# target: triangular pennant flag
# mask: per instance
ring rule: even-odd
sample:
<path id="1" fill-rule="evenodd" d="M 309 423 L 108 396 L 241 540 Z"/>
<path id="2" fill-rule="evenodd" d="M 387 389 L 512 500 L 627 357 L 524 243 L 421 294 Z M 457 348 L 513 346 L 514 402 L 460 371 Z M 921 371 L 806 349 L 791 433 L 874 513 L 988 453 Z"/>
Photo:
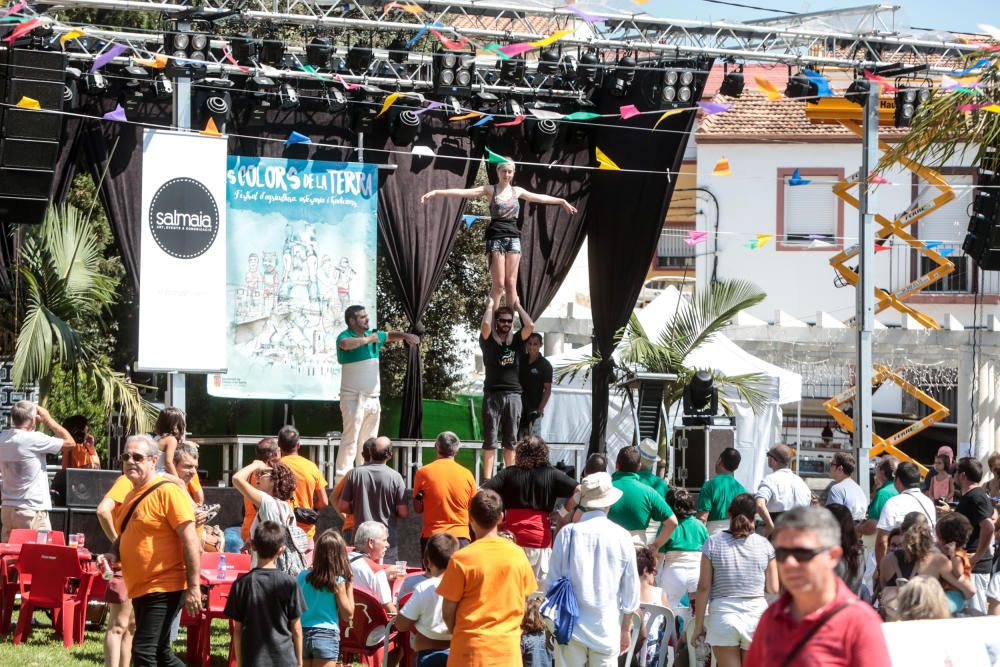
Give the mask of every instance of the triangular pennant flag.
<path id="1" fill-rule="evenodd" d="M 813 239 L 807 247 L 811 249 L 815 249 L 819 248 L 830 247 L 834 244 L 820 239 Z"/>
<path id="2" fill-rule="evenodd" d="M 476 220 L 477 220 L 479 216 L 468 214 L 464 214 L 466 215 L 462 215 L 462 219 L 465 223 L 467 228 L 471 227 Z"/>
<path id="3" fill-rule="evenodd" d="M 697 105 L 707 115 L 712 115 L 728 111 L 733 106 L 729 104 L 711 102 L 698 102 Z"/>
<path id="4" fill-rule="evenodd" d="M 961 84 L 957 81 L 946 75 L 942 75 L 940 83 L 942 90 L 948 91 L 959 87 Z"/>
<path id="5" fill-rule="evenodd" d="M 944 243 L 941 241 L 928 241 L 923 244 L 926 249 L 932 249 L 940 246 Z"/>
<path id="6" fill-rule="evenodd" d="M 537 41 L 531 42 L 532 46 L 539 48 L 551 45 L 553 43 L 563 38 L 572 34 L 573 30 L 569 29 L 565 29 L 556 32 L 549 36 Z"/>
<path id="7" fill-rule="evenodd" d="M 521 42 L 503 46 L 497 49 L 498 53 L 504 54 L 509 57 L 516 57 L 532 50 L 535 48 L 530 42 Z"/>
<path id="8" fill-rule="evenodd" d="M 982 110 L 992 113 L 1000 113 L 1000 105 L 994 105 L 990 105 L 982 108 Z"/>
<path id="9" fill-rule="evenodd" d="M 882 76 L 875 74 L 868 70 L 863 70 L 863 75 L 865 79 L 877 83 L 884 92 L 890 92 L 894 93 L 899 90 L 891 84 Z"/>
<path id="10" fill-rule="evenodd" d="M 298 132 L 293 130 L 289 135 L 285 142 L 284 141 L 285 145 L 306 144 L 312 143 L 311 139 L 307 136 Z"/>
<path id="11" fill-rule="evenodd" d="M 755 76 L 755 81 L 760 89 L 767 94 L 768 100 L 772 101 L 780 99 L 784 96 L 776 87 L 774 83 L 761 76 Z"/>
<path id="12" fill-rule="evenodd" d="M 940 250 L 938 254 L 942 257 L 946 257 L 950 256 L 954 253 L 956 249 L 954 248 L 942 248 L 944 249 Z"/>
<path id="13" fill-rule="evenodd" d="M 487 146 L 486 150 L 487 156 L 487 162 L 492 164 L 496 164 L 513 163 L 514 161 L 508 158 L 493 152 Z"/>
<path id="14" fill-rule="evenodd" d="M 547 119 L 555 120 L 562 119 L 565 117 L 562 113 L 545 109 L 530 108 L 528 110 L 531 115 L 542 120 Z"/>
<path id="15" fill-rule="evenodd" d="M 8 9 L 3 12 L 0 17 L 7 17 L 11 15 L 16 14 L 26 7 L 26 2 L 20 1 Z"/>
<path id="16" fill-rule="evenodd" d="M 90 70 L 92 72 L 97 71 L 112 61 L 118 56 L 125 52 L 129 48 L 124 45 L 115 43 L 110 48 L 95 59 Z"/>
<path id="17" fill-rule="evenodd" d="M 989 60 L 983 57 L 971 66 L 959 72 L 954 73 L 954 77 L 961 77 L 970 73 L 978 69 L 983 67 L 987 67 L 991 64 Z"/>
<path id="18" fill-rule="evenodd" d="M 458 116 L 453 116 L 449 118 L 449 121 L 459 121 L 466 120 L 483 116 L 482 112 L 475 111 L 474 111 Z"/>
<path id="19" fill-rule="evenodd" d="M 620 170 L 620 167 L 603 152 L 600 148 L 595 146 L 595 155 L 599 165 L 599 170 Z"/>
<path id="20" fill-rule="evenodd" d="M 496 123 L 495 127 L 507 127 L 520 125 L 523 121 L 525 117 L 522 115 L 517 115 L 513 120 L 501 123 Z"/>
<path id="21" fill-rule="evenodd" d="M 877 173 L 870 177 L 869 182 L 871 184 L 890 184 L 892 183 L 879 174 Z"/>
<path id="22" fill-rule="evenodd" d="M 412 155 L 428 157 L 436 157 L 436 155 L 430 147 L 426 146 L 418 145 L 414 145 L 411 151 Z"/>
<path id="23" fill-rule="evenodd" d="M 200 134 L 208 136 L 222 136 L 213 118 L 209 117 L 205 127 L 200 133 Z"/>
<path id="24" fill-rule="evenodd" d="M 975 111 L 983 109 L 989 105 L 983 104 L 965 104 L 963 105 L 959 105 L 956 107 L 957 111 L 963 113 Z"/>
<path id="25" fill-rule="evenodd" d="M 821 73 L 808 69 L 803 69 L 803 74 L 812 82 L 817 86 L 817 97 L 823 97 L 834 96 L 828 80 Z"/>
<path id="26" fill-rule="evenodd" d="M 405 48 L 409 49 L 430 29 L 430 25 L 424 25 L 416 34 L 413 38 L 412 38 L 405 44 Z"/>
<path id="27" fill-rule="evenodd" d="M 476 127 L 483 126 L 493 120 L 493 115 L 486 115 L 478 121 L 469 127 Z"/>
<path id="28" fill-rule="evenodd" d="M 727 158 L 723 157 L 718 160 L 713 169 L 712 176 L 732 176 L 733 174 L 731 170 L 729 162 Z"/>
<path id="29" fill-rule="evenodd" d="M 334 75 L 334 80 L 341 84 L 347 91 L 355 90 L 356 89 L 362 87 L 360 84 L 348 83 L 340 74 Z"/>
<path id="30" fill-rule="evenodd" d="M 401 93 L 392 93 L 386 97 L 380 110 L 377 116 L 381 116 L 401 97 Z"/>
<path id="31" fill-rule="evenodd" d="M 688 230 L 688 236 L 685 240 L 685 243 L 690 246 L 696 245 L 705 241 L 709 232 L 703 231 Z"/>
<path id="32" fill-rule="evenodd" d="M 65 45 L 66 42 L 75 39 L 79 38 L 85 34 L 83 30 L 79 29 L 72 29 L 60 36 L 59 41 L 61 45 Z"/>
<path id="33" fill-rule="evenodd" d="M 773 235 L 767 234 L 760 234 L 756 236 L 756 248 L 762 247 L 768 243 L 772 238 L 773 240 Z"/>
<path id="34" fill-rule="evenodd" d="M 755 249 L 758 247 L 757 243 L 759 243 L 755 240 L 751 240 L 744 243 L 744 246 L 750 249 Z"/>
<path id="35" fill-rule="evenodd" d="M 788 181 L 789 186 L 799 186 L 811 184 L 811 180 L 803 179 L 800 174 L 799 169 L 796 168 L 793 173 L 792 177 Z"/>
<path id="36" fill-rule="evenodd" d="M 876 243 L 873 251 L 877 254 L 878 253 L 883 252 L 891 250 L 891 245 L 887 243 L 880 244 Z"/>
<path id="37" fill-rule="evenodd" d="M 454 41 L 447 38 L 437 30 L 431 29 L 431 33 L 436 37 L 447 50 L 454 50 L 461 49 L 470 43 L 466 38 L 460 36 L 458 41 Z"/>
<path id="38" fill-rule="evenodd" d="M 589 24 L 592 24 L 604 21 L 605 17 L 589 13 L 571 4 L 568 4 L 559 8 L 565 9 L 577 15 L 580 19 Z"/>
<path id="39" fill-rule="evenodd" d="M 619 112 L 620 116 L 623 120 L 627 120 L 635 116 L 640 115 L 640 112 L 634 104 L 627 105 L 621 106 Z"/>
<path id="40" fill-rule="evenodd" d="M 663 113 L 656 122 L 653 127 L 654 130 L 660 125 L 662 121 L 671 116 L 677 115 L 686 111 L 692 110 L 689 108 L 683 108 L 681 109 L 669 110 Z"/>
<path id="41" fill-rule="evenodd" d="M 583 121 L 602 117 L 601 114 L 593 112 L 583 111 L 577 111 L 563 116 L 564 120 L 575 121 Z"/>
<path id="42" fill-rule="evenodd" d="M 119 103 L 115 108 L 115 109 L 104 114 L 102 118 L 106 120 L 121 122 L 127 122 L 127 118 L 124 109 Z"/>
<path id="43" fill-rule="evenodd" d="M 12 43 L 24 35 L 43 25 L 42 19 L 34 18 L 33 19 L 19 23 L 14 29 L 3 41 L 8 43 Z"/>
<path id="44" fill-rule="evenodd" d="M 414 15 L 418 15 L 424 11 L 419 5 L 413 4 L 405 4 L 398 2 L 391 2 L 383 6 L 383 13 L 387 13 L 391 9 L 397 9 Z"/>
<path id="45" fill-rule="evenodd" d="M 430 102 L 427 106 L 417 110 L 413 112 L 415 115 L 419 115 L 431 110 L 444 106 L 444 104 L 440 102 Z"/>
<path id="46" fill-rule="evenodd" d="M 35 99 L 26 96 L 22 96 L 15 106 L 20 108 L 29 109 L 41 109 L 39 101 Z"/>

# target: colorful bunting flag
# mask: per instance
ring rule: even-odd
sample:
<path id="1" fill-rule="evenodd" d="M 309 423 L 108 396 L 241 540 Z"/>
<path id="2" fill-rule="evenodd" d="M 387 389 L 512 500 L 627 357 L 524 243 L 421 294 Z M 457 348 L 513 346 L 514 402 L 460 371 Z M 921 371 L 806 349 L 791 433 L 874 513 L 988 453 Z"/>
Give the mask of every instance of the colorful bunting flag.
<path id="1" fill-rule="evenodd" d="M 556 32 L 542 39 L 530 43 L 537 48 L 542 48 L 550 45 L 563 38 L 572 34 L 573 30 L 569 29 L 565 29 Z"/>
<path id="2" fill-rule="evenodd" d="M 627 120 L 635 116 L 640 115 L 640 112 L 634 104 L 627 105 L 621 106 L 619 112 L 620 116 L 623 120 Z"/>
<path id="3" fill-rule="evenodd" d="M 443 27 L 440 23 L 434 22 L 424 26 L 417 32 L 415 36 L 408 41 L 405 45 L 407 49 L 411 48 L 420 38 L 424 36 L 429 29 L 433 27 Z"/>
<path id="4" fill-rule="evenodd" d="M 66 42 L 75 39 L 79 38 L 85 34 L 83 30 L 79 29 L 72 29 L 60 36 L 59 41 L 61 45 L 65 45 Z"/>
<path id="5" fill-rule="evenodd" d="M 461 49 L 468 45 L 468 40 L 464 37 L 459 36 L 459 41 L 454 41 L 447 38 L 436 29 L 431 29 L 430 31 L 441 43 L 447 50 L 456 50 Z"/>
<path id="6" fill-rule="evenodd" d="M 955 251 L 955 248 L 942 248 L 944 249 L 940 250 L 938 254 L 943 257 L 947 257 L 952 255 Z"/>
<path id="7" fill-rule="evenodd" d="M 605 17 L 590 13 L 573 5 L 565 5 L 559 8 L 565 9 L 577 15 L 581 19 L 587 23 L 592 24 L 605 21 Z"/>
<path id="8" fill-rule="evenodd" d="M 593 112 L 583 111 L 577 111 L 563 116 L 564 120 L 577 121 L 583 121 L 602 117 L 601 114 Z"/>
<path id="9" fill-rule="evenodd" d="M 520 125 L 523 121 L 525 117 L 522 115 L 517 115 L 513 120 L 501 123 L 496 123 L 496 127 L 507 127 Z"/>
<path id="10" fill-rule="evenodd" d="M 702 231 L 688 230 L 688 238 L 685 239 L 685 243 L 690 246 L 693 246 L 701 243 L 706 240 L 708 233 L 707 231 Z"/>
<path id="11" fill-rule="evenodd" d="M 958 111 L 963 113 L 975 111 L 983 109 L 989 105 L 983 104 L 965 104 L 963 105 L 959 105 L 956 107 Z"/>
<path id="12" fill-rule="evenodd" d="M 891 84 L 882 76 L 875 74 L 868 70 L 864 70 L 863 73 L 864 78 L 870 81 L 877 83 L 884 92 L 897 92 L 897 88 Z"/>
<path id="13" fill-rule="evenodd" d="M 105 113 L 102 117 L 106 120 L 121 122 L 127 122 L 127 119 L 124 108 L 119 104 L 112 111 Z"/>
<path id="14" fill-rule="evenodd" d="M 205 127 L 200 133 L 200 134 L 208 136 L 222 136 L 213 118 L 209 117 Z"/>
<path id="15" fill-rule="evenodd" d="M 891 182 L 886 179 L 880 174 L 876 173 L 869 178 L 869 183 L 878 185 L 891 184 Z"/>
<path id="16" fill-rule="evenodd" d="M 389 10 L 393 9 L 397 9 L 417 16 L 425 11 L 417 4 L 405 4 L 393 1 L 383 6 L 383 13 L 388 13 Z"/>
<path id="17" fill-rule="evenodd" d="M 231 51 L 227 47 L 223 53 L 225 59 L 231 64 L 239 68 L 243 73 L 249 72 L 249 67 L 241 66 L 232 55 Z"/>
<path id="18" fill-rule="evenodd" d="M 926 249 L 932 249 L 940 246 L 944 243 L 941 241 L 928 241 L 923 244 Z"/>
<path id="19" fill-rule="evenodd" d="M 767 234 L 760 234 L 756 236 L 756 243 L 755 248 L 759 248 L 764 246 L 771 240 L 773 239 L 773 235 Z"/>
<path id="20" fill-rule="evenodd" d="M 383 115 L 401 96 L 401 93 L 392 93 L 386 97 L 381 108 L 381 109 L 377 115 L 379 117 Z"/>
<path id="21" fill-rule="evenodd" d="M 427 106 L 422 108 L 415 111 L 414 112 L 415 115 L 419 115 L 431 110 L 445 106 L 440 102 L 430 102 Z"/>
<path id="22" fill-rule="evenodd" d="M 796 168 L 793 173 L 790 179 L 789 177 L 788 184 L 791 186 L 799 186 L 811 184 L 811 180 L 803 179 L 801 176 L 798 168 Z"/>
<path id="23" fill-rule="evenodd" d="M 412 155 L 428 157 L 432 158 L 437 156 L 434 152 L 430 147 L 426 146 L 418 145 L 414 145 L 411 151 Z"/>
<path id="24" fill-rule="evenodd" d="M 7 17 L 18 13 L 26 7 L 26 2 L 20 1 L 2 13 L 0 17 Z"/>
<path id="25" fill-rule="evenodd" d="M 305 135 L 293 130 L 289 135 L 285 142 L 284 141 L 285 145 L 308 144 L 312 143 L 310 138 Z"/>
<path id="26" fill-rule="evenodd" d="M 142 59 L 133 57 L 133 62 L 138 65 L 155 69 L 164 69 L 169 62 L 169 58 L 167 56 L 160 54 L 154 54 L 153 59 Z M 248 68 L 242 67 L 242 71 L 248 71 Z"/>
<path id="27" fill-rule="evenodd" d="M 15 106 L 19 108 L 40 110 L 41 108 L 39 101 L 35 99 L 26 96 L 22 96 Z"/>
<path id="28" fill-rule="evenodd" d="M 986 111 L 992 113 L 1000 113 L 1000 105 L 993 104 L 982 108 L 981 111 Z"/>
<path id="29" fill-rule="evenodd" d="M 359 84 L 355 84 L 346 82 L 340 74 L 334 75 L 334 80 L 344 86 L 345 90 L 349 91 L 354 90 L 362 86 Z"/>
<path id="30" fill-rule="evenodd" d="M 449 117 L 449 121 L 459 121 L 466 120 L 483 116 L 482 112 L 473 111 L 462 115 Z"/>
<path id="31" fill-rule="evenodd" d="M 732 106 L 731 104 L 708 102 L 698 102 L 697 105 L 707 115 L 712 115 L 728 111 Z"/>
<path id="32" fill-rule="evenodd" d="M 876 243 L 873 251 L 877 254 L 878 253 L 883 252 L 891 250 L 891 245 L 887 243 Z"/>
<path id="33" fill-rule="evenodd" d="M 535 48 L 532 43 L 526 42 L 522 42 L 518 43 L 498 47 L 497 52 L 508 57 L 515 57 L 531 51 Z"/>
<path id="34" fill-rule="evenodd" d="M 550 119 L 555 120 L 564 119 L 564 115 L 558 112 L 544 109 L 530 108 L 528 110 L 531 115 L 539 119 Z"/>
<path id="35" fill-rule="evenodd" d="M 513 163 L 514 161 L 510 159 L 498 154 L 493 152 L 487 147 L 485 150 L 487 154 L 487 162 L 492 164 L 496 164 Z"/>
<path id="36" fill-rule="evenodd" d="M 989 67 L 991 63 L 989 59 L 983 58 L 964 70 L 955 73 L 954 76 L 961 77 L 970 73 L 978 69 L 985 67 Z"/>
<path id="37" fill-rule="evenodd" d="M 662 122 L 662 121 L 671 116 L 680 114 L 691 109 L 687 108 L 683 108 L 681 109 L 677 109 L 669 110 L 663 113 L 654 125 L 652 129 L 656 129 Z"/>
<path id="38" fill-rule="evenodd" d="M 470 228 L 473 224 L 478 218 L 479 216 L 468 214 L 464 214 L 466 215 L 462 215 L 462 219 L 465 223 L 467 228 Z"/>
<path id="39" fill-rule="evenodd" d="M 820 73 L 816 71 L 808 69 L 803 69 L 802 72 L 807 78 L 817 86 L 817 97 L 823 97 L 834 96 L 828 80 Z"/>
<path id="40" fill-rule="evenodd" d="M 125 52 L 129 48 L 124 45 L 113 43 L 109 49 L 96 58 L 91 67 L 91 72 L 97 71 L 112 61 L 118 56 Z"/>
<path id="41" fill-rule="evenodd" d="M 493 120 L 494 116 L 492 115 L 486 115 L 475 123 L 470 126 L 475 127 L 482 126 Z"/>
<path id="42" fill-rule="evenodd" d="M 24 35 L 41 26 L 48 22 L 47 18 L 43 23 L 43 20 L 38 18 L 34 18 L 27 21 L 21 22 L 3 41 L 8 43 L 12 43 Z"/>
<path id="43" fill-rule="evenodd" d="M 769 101 L 773 101 L 780 99 L 784 96 L 771 81 L 761 76 L 755 76 L 755 81 L 761 90 L 766 93 Z"/>
<path id="44" fill-rule="evenodd" d="M 733 174 L 731 170 L 729 162 L 727 158 L 723 157 L 718 160 L 713 169 L 712 176 L 732 176 Z"/>
<path id="45" fill-rule="evenodd" d="M 834 244 L 828 242 L 821 239 L 813 239 L 807 247 L 810 249 L 816 249 L 821 248 L 830 247 Z"/>
<path id="46" fill-rule="evenodd" d="M 620 167 L 605 154 L 600 148 L 595 146 L 595 157 L 599 164 L 599 170 L 620 170 Z"/>

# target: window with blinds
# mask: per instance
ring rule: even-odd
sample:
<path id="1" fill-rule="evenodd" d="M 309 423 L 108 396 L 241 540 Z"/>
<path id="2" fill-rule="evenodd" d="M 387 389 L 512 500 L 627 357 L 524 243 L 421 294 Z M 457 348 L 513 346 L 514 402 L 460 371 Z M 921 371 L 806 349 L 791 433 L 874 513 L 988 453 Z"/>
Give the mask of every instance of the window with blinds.
<path id="1" fill-rule="evenodd" d="M 795 186 L 789 185 L 786 177 L 783 182 L 782 238 L 781 242 L 785 244 L 806 244 L 815 239 L 825 240 L 831 243 L 838 241 L 837 237 L 840 200 L 834 195 L 829 183 L 834 173 L 824 176 L 814 176 L 822 182 Z"/>
<path id="2" fill-rule="evenodd" d="M 955 265 L 955 271 L 928 287 L 923 291 L 934 293 L 969 293 L 972 288 L 972 265 L 964 254 L 961 248 L 967 229 L 969 217 L 969 206 L 972 196 L 972 190 L 966 187 L 960 187 L 955 190 L 956 198 L 916 222 L 916 236 L 924 242 L 937 241 L 941 243 L 938 249 L 950 248 L 954 252 L 948 257 Z M 918 187 L 918 202 L 930 201 L 939 191 L 920 179 Z M 949 183 L 958 186 L 968 186 L 974 184 L 974 176 L 970 174 L 949 174 L 946 178 Z M 937 265 L 922 255 L 917 254 L 919 275 L 924 275 Z"/>

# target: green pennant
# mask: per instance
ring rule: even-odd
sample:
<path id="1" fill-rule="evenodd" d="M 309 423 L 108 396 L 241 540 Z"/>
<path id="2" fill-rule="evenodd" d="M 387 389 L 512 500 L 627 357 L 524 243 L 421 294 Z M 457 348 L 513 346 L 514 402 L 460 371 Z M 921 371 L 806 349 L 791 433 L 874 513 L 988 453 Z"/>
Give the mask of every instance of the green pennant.
<path id="1" fill-rule="evenodd" d="M 496 164 L 513 163 L 513 160 L 510 159 L 495 153 L 488 148 L 486 148 L 487 158 L 487 162 L 492 164 Z"/>
<path id="2" fill-rule="evenodd" d="M 0 23 L 23 23 L 30 19 L 24 17 L 8 16 L 9 17 L 0 18 Z"/>
<path id="3" fill-rule="evenodd" d="M 510 59 L 510 56 L 503 52 L 499 50 L 502 45 L 495 43 L 490 43 L 484 47 L 483 46 L 484 50 L 490 50 L 495 52 L 499 59 L 503 60 Z"/>
<path id="4" fill-rule="evenodd" d="M 576 120 L 578 121 L 589 120 L 601 117 L 601 114 L 593 112 L 579 111 L 565 115 L 563 120 Z"/>

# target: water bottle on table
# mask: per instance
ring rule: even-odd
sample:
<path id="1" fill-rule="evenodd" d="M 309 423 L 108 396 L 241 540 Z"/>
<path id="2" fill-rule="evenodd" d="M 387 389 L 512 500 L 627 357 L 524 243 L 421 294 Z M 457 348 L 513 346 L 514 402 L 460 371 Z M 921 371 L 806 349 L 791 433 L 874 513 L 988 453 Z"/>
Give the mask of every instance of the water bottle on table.
<path id="1" fill-rule="evenodd" d="M 224 580 L 226 577 L 225 571 L 227 566 L 225 553 L 221 553 L 219 559 L 218 564 L 217 579 Z"/>

